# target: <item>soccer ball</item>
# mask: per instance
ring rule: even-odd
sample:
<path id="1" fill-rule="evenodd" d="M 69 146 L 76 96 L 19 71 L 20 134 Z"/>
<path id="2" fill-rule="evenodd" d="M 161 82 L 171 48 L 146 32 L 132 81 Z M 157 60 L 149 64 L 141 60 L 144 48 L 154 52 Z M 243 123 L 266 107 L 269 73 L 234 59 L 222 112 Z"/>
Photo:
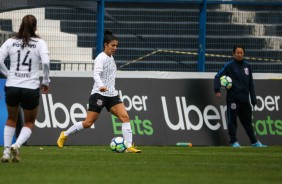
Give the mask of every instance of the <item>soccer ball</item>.
<path id="1" fill-rule="evenodd" d="M 127 148 L 127 144 L 126 140 L 122 137 L 114 137 L 111 141 L 110 145 L 110 149 L 114 152 L 120 153 L 124 152 Z"/>
<path id="2" fill-rule="evenodd" d="M 220 82 L 221 86 L 228 90 L 229 89 L 232 87 L 232 80 L 229 76 L 225 76 L 225 75 L 221 77 L 220 78 Z"/>

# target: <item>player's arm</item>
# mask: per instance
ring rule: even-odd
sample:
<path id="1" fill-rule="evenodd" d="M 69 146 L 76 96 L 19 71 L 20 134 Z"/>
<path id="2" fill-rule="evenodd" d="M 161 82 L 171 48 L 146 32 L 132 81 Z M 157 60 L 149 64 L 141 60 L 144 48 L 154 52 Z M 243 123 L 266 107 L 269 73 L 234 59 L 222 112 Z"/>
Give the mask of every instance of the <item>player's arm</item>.
<path id="1" fill-rule="evenodd" d="M 42 93 L 47 93 L 49 89 L 50 78 L 49 77 L 50 65 L 49 52 L 46 44 L 43 40 L 43 43 L 40 49 L 40 55 L 42 64 L 42 68 L 43 76 L 42 83 L 41 87 Z"/>
<path id="2" fill-rule="evenodd" d="M 99 59 L 99 57 L 93 62 L 95 62 L 94 67 L 93 77 L 96 84 L 97 85 L 98 85 L 100 91 L 103 92 L 107 91 L 108 90 L 106 86 L 104 86 L 103 81 L 101 79 L 101 74 L 103 70 L 103 60 Z"/>
<path id="3" fill-rule="evenodd" d="M 49 89 L 50 78 L 49 77 L 50 64 L 49 55 L 46 53 L 41 55 L 42 63 L 43 76 L 42 83 L 41 87 L 42 93 L 48 93 Z"/>
<path id="4" fill-rule="evenodd" d="M 6 41 L 1 48 L 0 46 L 0 72 L 6 77 L 8 77 L 9 73 L 9 71 L 5 64 L 4 63 L 4 62 L 8 55 L 8 52 L 4 51 L 6 44 L 5 45 Z"/>
<path id="5" fill-rule="evenodd" d="M 224 68 L 223 68 L 215 75 L 214 80 L 214 91 L 216 94 L 217 97 L 220 93 L 220 78 L 223 74 L 224 76 L 225 71 L 224 73 Z"/>
<path id="6" fill-rule="evenodd" d="M 250 92 L 251 103 L 254 107 L 257 103 L 257 101 L 255 91 L 254 82 L 251 68 L 249 66 L 250 78 L 249 88 Z"/>
<path id="7" fill-rule="evenodd" d="M 214 80 L 214 91 L 216 96 L 219 97 L 221 96 L 220 89 L 221 85 L 220 84 L 220 77 L 224 75 L 227 75 L 227 65 L 223 65 L 225 66 L 215 75 Z"/>
<path id="8" fill-rule="evenodd" d="M 6 66 L 2 60 L 2 58 L 0 58 L 0 72 L 6 77 L 8 77 L 9 71 Z"/>
<path id="9" fill-rule="evenodd" d="M 49 56 L 46 52 L 46 54 L 43 54 L 41 55 L 42 63 L 43 76 L 42 85 L 49 86 L 50 80 L 49 75 L 50 67 L 50 63 Z"/>

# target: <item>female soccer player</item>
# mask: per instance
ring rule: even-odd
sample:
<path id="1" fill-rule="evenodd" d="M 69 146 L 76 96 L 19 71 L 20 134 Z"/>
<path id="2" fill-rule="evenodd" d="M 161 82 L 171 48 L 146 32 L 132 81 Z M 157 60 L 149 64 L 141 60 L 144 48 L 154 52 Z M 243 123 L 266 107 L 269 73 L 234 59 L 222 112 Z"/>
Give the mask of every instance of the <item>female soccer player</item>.
<path id="1" fill-rule="evenodd" d="M 62 148 L 68 136 L 87 128 L 91 127 L 98 117 L 99 117 L 100 113 L 104 107 L 114 115 L 118 117 L 122 123 L 122 133 L 124 137 L 128 144 L 128 149 L 125 151 L 132 153 L 139 153 L 142 151 L 136 149 L 132 144 L 132 131 L 128 114 L 123 103 L 120 99 L 117 91 L 115 87 L 116 63 L 113 57 L 117 49 L 118 45 L 118 40 L 110 31 L 106 31 L 104 35 L 104 51 L 97 56 L 94 62 L 94 83 L 92 91 L 89 100 L 89 106 L 86 119 L 82 122 L 77 123 L 72 126 L 66 131 L 62 131 L 57 141 L 58 148 Z"/>
<path id="2" fill-rule="evenodd" d="M 27 15 L 23 17 L 18 33 L 16 33 L 15 37 L 9 39 L 0 47 L 0 70 L 7 78 L 5 89 L 5 96 L 8 114 L 8 118 L 4 130 L 4 150 L 2 158 L 2 162 L 19 162 L 20 159 L 19 154 L 19 149 L 28 139 L 31 136 L 37 114 L 40 94 L 40 87 L 43 93 L 47 93 L 50 80 L 49 77 L 49 52 L 46 43 L 35 33 L 37 26 L 37 19 L 32 15 Z M 12 145 L 12 140 L 15 134 L 17 120 L 21 105 L 24 115 L 24 125 L 15 143 Z M 42 62 L 43 76 L 42 84 L 40 86 L 39 73 L 39 63 Z M 7 69 L 4 63 L 5 58 L 9 56 L 10 58 L 10 70 Z"/>

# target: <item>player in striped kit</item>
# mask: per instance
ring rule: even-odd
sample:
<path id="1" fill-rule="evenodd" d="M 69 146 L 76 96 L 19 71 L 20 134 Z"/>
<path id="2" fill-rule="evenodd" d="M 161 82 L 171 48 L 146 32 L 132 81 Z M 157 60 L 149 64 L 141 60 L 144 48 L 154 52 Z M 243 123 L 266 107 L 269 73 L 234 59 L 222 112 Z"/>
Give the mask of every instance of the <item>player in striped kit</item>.
<path id="1" fill-rule="evenodd" d="M 41 89 L 43 93 L 48 93 L 50 79 L 49 78 L 49 52 L 46 43 L 35 33 L 37 22 L 36 18 L 32 15 L 27 15 L 23 17 L 18 33 L 14 37 L 7 40 L 0 48 L 0 72 L 4 74 L 7 78 L 5 89 L 5 98 L 7 106 L 8 118 L 4 130 L 4 150 L 2 158 L 2 162 L 8 162 L 12 159 L 12 162 L 19 162 L 20 159 L 19 154 L 19 149 L 28 139 L 31 136 L 37 114 Z M 24 125 L 15 143 L 13 145 L 12 140 L 15 134 L 16 126 L 20 109 L 22 107 L 24 115 Z M 42 61 L 43 79 L 41 85 L 39 78 L 39 65 Z M 9 56 L 10 58 L 10 69 L 8 70 L 3 61 Z"/>
<path id="2" fill-rule="evenodd" d="M 104 35 L 104 51 L 97 56 L 94 62 L 94 72 L 93 76 L 94 80 L 94 83 L 89 100 L 89 106 L 86 119 L 82 122 L 77 123 L 71 126 L 68 130 L 61 132 L 61 133 L 57 141 L 58 148 L 62 148 L 68 136 L 87 128 L 91 127 L 96 120 L 99 116 L 103 108 L 106 107 L 108 111 L 119 118 L 122 123 L 122 132 L 123 136 L 128 143 L 126 152 L 135 153 L 141 153 L 141 150 L 136 149 L 132 144 L 132 131 L 128 114 L 123 103 L 118 95 L 118 93 L 115 87 L 116 64 L 113 55 L 116 51 L 118 46 L 118 41 L 116 37 L 110 32 L 106 31 Z"/>

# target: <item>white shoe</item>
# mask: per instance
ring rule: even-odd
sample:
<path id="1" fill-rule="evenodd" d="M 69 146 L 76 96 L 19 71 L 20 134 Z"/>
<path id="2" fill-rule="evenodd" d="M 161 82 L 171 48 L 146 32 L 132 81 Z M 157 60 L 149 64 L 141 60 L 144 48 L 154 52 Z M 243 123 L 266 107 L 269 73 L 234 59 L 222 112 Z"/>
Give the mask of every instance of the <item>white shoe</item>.
<path id="1" fill-rule="evenodd" d="M 20 161 L 20 158 L 19 147 L 14 144 L 13 144 L 10 149 L 11 151 L 11 158 L 12 162 L 15 162 L 16 163 Z"/>
<path id="2" fill-rule="evenodd" d="M 3 163 L 11 161 L 10 160 L 10 155 L 11 157 L 10 152 L 10 148 L 8 147 L 7 146 L 4 150 L 3 155 L 1 159 L 1 160 Z"/>

